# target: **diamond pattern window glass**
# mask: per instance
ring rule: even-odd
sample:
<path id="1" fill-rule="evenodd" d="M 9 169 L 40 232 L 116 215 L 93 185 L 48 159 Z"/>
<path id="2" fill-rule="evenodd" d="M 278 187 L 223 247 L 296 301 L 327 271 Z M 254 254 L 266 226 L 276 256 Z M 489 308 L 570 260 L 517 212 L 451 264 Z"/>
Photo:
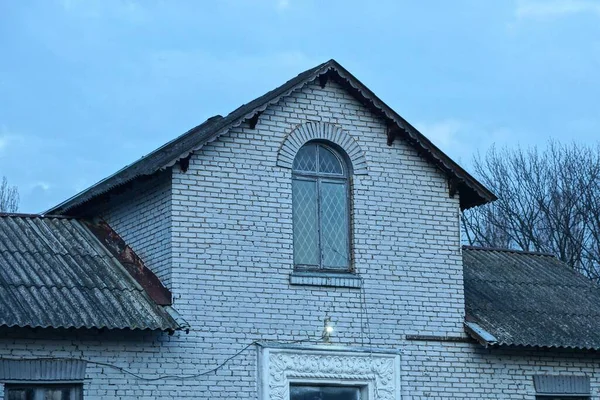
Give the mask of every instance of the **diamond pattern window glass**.
<path id="1" fill-rule="evenodd" d="M 296 265 L 319 266 L 318 222 L 317 207 L 317 185 L 315 181 L 298 179 L 294 179 L 293 184 L 293 208 L 294 240 L 294 260 Z"/>
<path id="2" fill-rule="evenodd" d="M 349 199 L 348 169 L 340 154 L 330 147 L 322 143 L 311 142 L 299 149 L 293 164 L 293 204 L 294 264 L 297 269 L 345 270 L 350 269 Z"/>
<path id="3" fill-rule="evenodd" d="M 303 146 L 298 152 L 294 160 L 293 169 L 299 171 L 316 172 L 316 156 L 317 146 Z"/>
<path id="4" fill-rule="evenodd" d="M 349 264 L 347 250 L 348 239 L 347 212 L 347 201 L 346 188 L 344 183 L 336 182 L 321 182 L 321 218 L 322 258 L 322 264 L 324 268 L 347 268 Z"/>
<path id="5" fill-rule="evenodd" d="M 325 147 L 320 146 L 318 147 L 319 159 L 319 172 L 326 173 L 330 173 L 339 175 L 343 175 L 343 170 L 341 162 L 339 158 L 333 153 Z"/>

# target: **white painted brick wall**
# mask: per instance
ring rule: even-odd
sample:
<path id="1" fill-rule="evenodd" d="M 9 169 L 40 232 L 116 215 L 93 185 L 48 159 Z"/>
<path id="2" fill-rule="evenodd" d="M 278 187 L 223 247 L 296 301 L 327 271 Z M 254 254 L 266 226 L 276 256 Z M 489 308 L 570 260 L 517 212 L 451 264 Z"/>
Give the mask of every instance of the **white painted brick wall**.
<path id="1" fill-rule="evenodd" d="M 385 123 L 334 83 L 329 83 L 324 90 L 316 83 L 292 95 L 283 102 L 266 110 L 261 116 L 256 131 L 243 126 L 207 145 L 192 158 L 188 172 L 173 171 L 173 286 L 177 299 L 177 306 L 192 316 L 192 326 L 205 323 L 200 308 L 208 306 L 212 309 L 226 306 L 223 325 L 238 326 L 240 316 L 247 318 L 260 310 L 260 314 L 247 321 L 262 334 L 270 333 L 285 320 L 295 331 L 315 333 L 326 313 L 330 313 L 339 326 L 339 340 L 350 345 L 362 335 L 359 318 L 361 311 L 361 292 L 357 289 L 290 287 L 288 283 L 293 266 L 292 227 L 291 170 L 276 166 L 277 151 L 284 139 L 298 124 L 307 120 L 336 124 L 355 138 L 366 155 L 369 175 L 355 176 L 352 185 L 353 228 L 352 241 L 354 265 L 363 278 L 374 342 L 378 345 L 396 345 L 404 334 L 461 335 L 464 310 L 458 218 L 458 199 L 449 199 L 446 178 L 404 141 L 397 140 L 392 147 L 386 145 Z M 196 296 L 200 293 L 203 300 L 199 305 Z M 299 339 L 291 334 L 287 339 Z"/>
<path id="2" fill-rule="evenodd" d="M 456 399 L 460 398 L 477 399 L 535 399 L 535 389 L 533 383 L 533 375 L 562 375 L 591 376 L 591 399 L 600 399 L 600 388 L 598 356 L 588 352 L 575 352 L 566 350 L 496 349 L 485 349 L 474 344 L 458 343 L 413 342 L 406 345 L 403 352 L 403 399 Z"/>
<path id="3" fill-rule="evenodd" d="M 190 333 L 177 332 L 174 336 L 158 333 L 122 332 L 89 333 L 0 330 L 0 355 L 80 357 L 114 364 L 142 375 L 190 374 L 211 369 L 255 340 L 299 340 L 321 334 L 323 317 L 330 315 L 335 323 L 334 343 L 350 346 L 372 346 L 382 349 L 402 349 L 402 391 L 405 399 L 479 398 L 534 399 L 532 374 L 537 373 L 591 374 L 594 398 L 598 398 L 597 355 L 581 352 L 484 350 L 476 345 L 463 343 L 406 342 L 406 334 L 461 336 L 464 310 L 457 199 L 449 198 L 445 177 L 400 139 L 388 148 L 383 123 L 331 81 L 323 90 L 315 83 L 263 112 L 255 131 L 244 124 L 204 147 L 191 158 L 188 172 L 172 169 L 172 187 L 168 174 L 113 199 L 105 218 L 174 292 L 175 307 L 193 327 Z M 365 153 L 370 174 L 355 177 L 352 183 L 353 228 L 352 237 L 354 265 L 364 279 L 364 289 L 289 286 L 289 275 L 292 269 L 291 171 L 276 166 L 277 151 L 286 135 L 297 125 L 308 120 L 336 124 L 352 135 Z M 185 381 L 178 379 L 144 382 L 102 366 L 88 366 L 84 398 L 138 398 L 257 399 L 257 360 L 254 347 L 215 373 Z M 372 334 L 367 337 L 366 320 Z"/>
<path id="4" fill-rule="evenodd" d="M 427 399 L 431 400 L 452 399 L 511 399 L 535 400 L 533 376 L 551 374 L 591 376 L 591 399 L 600 399 L 600 381 L 597 377 L 600 368 L 597 355 L 586 352 L 572 352 L 564 350 L 484 349 L 475 344 L 427 342 L 416 343 L 401 341 L 397 347 L 402 349 L 401 368 L 402 400 Z M 141 374 L 191 374 L 210 365 L 214 366 L 234 352 L 234 348 L 223 343 L 214 345 L 211 352 L 196 352 L 191 348 L 203 346 L 191 336 L 171 337 L 155 333 L 125 332 L 79 333 L 70 332 L 50 333 L 0 329 L 0 338 L 3 357 L 83 357 L 98 362 L 114 364 Z M 256 352 L 251 349 L 217 372 L 204 377 L 187 380 L 169 379 L 152 382 L 143 382 L 103 366 L 87 365 L 87 378 L 84 384 L 85 399 L 153 399 L 176 398 L 205 399 L 256 399 Z"/>
<path id="5" fill-rule="evenodd" d="M 158 174 L 155 179 L 134 184 L 124 193 L 112 197 L 98 212 L 111 226 L 136 252 L 144 261 L 147 267 L 151 269 L 167 287 L 171 281 L 170 271 L 172 254 L 171 249 L 171 174 L 169 170 Z"/>

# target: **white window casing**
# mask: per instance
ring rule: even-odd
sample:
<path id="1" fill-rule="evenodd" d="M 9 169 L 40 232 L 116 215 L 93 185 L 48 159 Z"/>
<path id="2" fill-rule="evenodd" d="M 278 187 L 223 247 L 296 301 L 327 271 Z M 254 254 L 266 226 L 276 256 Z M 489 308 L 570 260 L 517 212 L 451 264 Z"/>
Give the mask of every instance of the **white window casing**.
<path id="1" fill-rule="evenodd" d="M 361 387 L 361 400 L 400 400 L 400 352 L 371 352 L 360 349 L 354 350 L 343 347 L 324 346 L 298 347 L 281 345 L 276 347 L 259 346 L 259 400 L 290 400 L 290 385 L 306 384 L 311 385 L 329 385 Z"/>

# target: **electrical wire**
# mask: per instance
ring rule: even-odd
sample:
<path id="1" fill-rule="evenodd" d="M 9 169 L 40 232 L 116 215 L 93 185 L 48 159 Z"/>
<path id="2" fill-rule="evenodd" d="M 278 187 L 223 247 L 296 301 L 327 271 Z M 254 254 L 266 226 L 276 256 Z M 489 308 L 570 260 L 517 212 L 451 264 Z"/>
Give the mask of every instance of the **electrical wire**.
<path id="1" fill-rule="evenodd" d="M 78 361 L 113 369 L 125 374 L 146 382 L 171 379 L 183 380 L 192 379 L 211 374 L 216 372 L 251 347 L 263 343 L 293 344 L 298 343 L 318 343 L 322 341 L 323 337 L 316 339 L 304 339 L 289 341 L 267 340 L 257 340 L 253 341 L 236 353 L 226 359 L 215 367 L 211 369 L 198 373 L 186 375 L 161 375 L 151 378 L 137 374 L 125 368 L 113 364 L 81 358 L 57 357 L 16 358 L 4 357 L 0 359 L 1 360 L 34 361 Z"/>
<path id="2" fill-rule="evenodd" d="M 367 331 L 367 336 L 368 344 L 369 348 L 372 348 L 371 336 L 370 323 L 370 319 L 366 299 L 366 294 L 364 282 L 364 278 L 361 276 L 361 286 L 360 290 L 361 294 L 361 309 L 362 307 L 361 314 L 361 336 L 364 336 L 364 331 L 362 331 L 363 327 L 362 326 L 362 316 L 364 312 L 365 318 L 365 323 Z"/>

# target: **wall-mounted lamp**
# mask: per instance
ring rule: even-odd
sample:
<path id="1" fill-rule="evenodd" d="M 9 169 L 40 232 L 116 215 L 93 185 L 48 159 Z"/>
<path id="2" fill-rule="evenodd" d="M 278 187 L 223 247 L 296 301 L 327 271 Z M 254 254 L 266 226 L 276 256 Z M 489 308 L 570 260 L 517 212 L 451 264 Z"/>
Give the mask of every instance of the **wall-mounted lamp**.
<path id="1" fill-rule="evenodd" d="M 333 332 L 334 328 L 330 317 L 326 316 L 324 320 L 324 327 L 322 335 L 323 340 L 326 344 L 331 342 L 331 335 Z"/>

